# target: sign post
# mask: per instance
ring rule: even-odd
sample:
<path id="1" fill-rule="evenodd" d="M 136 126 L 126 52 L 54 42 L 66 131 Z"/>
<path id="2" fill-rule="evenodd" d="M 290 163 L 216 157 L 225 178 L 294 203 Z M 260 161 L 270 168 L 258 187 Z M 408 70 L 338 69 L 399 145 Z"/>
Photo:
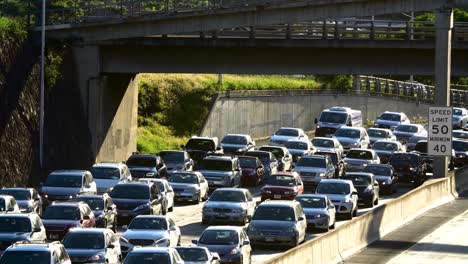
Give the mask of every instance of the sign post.
<path id="1" fill-rule="evenodd" d="M 428 150 L 428 155 L 436 157 L 442 156 L 443 157 L 450 157 L 452 154 L 452 117 L 453 111 L 452 107 L 429 107 L 429 117 Z M 434 167 L 434 177 L 447 177 L 448 171 L 444 165 L 444 170 L 438 170 Z M 435 175 L 436 173 L 442 175 Z"/>

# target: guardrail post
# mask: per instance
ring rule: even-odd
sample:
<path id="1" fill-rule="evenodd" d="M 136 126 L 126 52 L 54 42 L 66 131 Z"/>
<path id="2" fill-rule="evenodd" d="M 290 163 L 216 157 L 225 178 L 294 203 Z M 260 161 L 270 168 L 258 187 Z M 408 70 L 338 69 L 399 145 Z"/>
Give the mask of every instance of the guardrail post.
<path id="1" fill-rule="evenodd" d="M 381 79 L 377 79 L 375 85 L 375 92 L 380 93 L 381 91 Z"/>
<path id="2" fill-rule="evenodd" d="M 286 26 L 286 39 L 290 40 L 291 38 L 291 25 L 288 23 Z"/>
<path id="3" fill-rule="evenodd" d="M 375 23 L 373 19 L 371 22 L 371 29 L 370 38 L 371 40 L 375 40 Z"/>
<path id="4" fill-rule="evenodd" d="M 322 37 L 322 39 L 328 39 L 327 25 L 327 21 L 325 19 L 323 22 Z"/>
<path id="5" fill-rule="evenodd" d="M 338 22 L 339 21 L 335 20 L 335 33 L 334 31 L 335 35 L 335 39 L 338 40 L 340 39 L 339 26 Z"/>
<path id="6" fill-rule="evenodd" d="M 368 93 L 371 89 L 371 77 L 365 77 L 367 78 L 366 81 L 366 90 Z"/>
<path id="7" fill-rule="evenodd" d="M 360 91 L 361 89 L 361 76 L 359 75 L 355 75 L 353 76 L 354 80 L 353 78 L 354 86 L 354 90 L 356 91 Z"/>
<path id="8" fill-rule="evenodd" d="M 255 28 L 256 27 L 252 26 L 251 25 L 249 35 L 250 39 L 255 39 Z"/>

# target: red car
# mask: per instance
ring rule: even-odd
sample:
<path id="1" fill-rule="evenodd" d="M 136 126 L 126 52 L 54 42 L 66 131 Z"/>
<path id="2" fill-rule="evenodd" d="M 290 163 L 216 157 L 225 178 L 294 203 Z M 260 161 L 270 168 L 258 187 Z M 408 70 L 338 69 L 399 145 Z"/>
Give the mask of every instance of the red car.
<path id="1" fill-rule="evenodd" d="M 258 157 L 242 156 L 239 157 L 240 164 L 241 170 L 242 168 L 241 182 L 241 186 L 256 186 L 261 182 L 263 182 L 264 178 L 264 168 L 261 162 Z"/>
<path id="2" fill-rule="evenodd" d="M 268 199 L 281 200 L 293 200 L 298 195 L 303 193 L 304 189 L 304 185 L 300 176 L 297 172 L 280 172 L 282 173 L 273 174 L 268 180 L 266 185 L 262 188 L 261 199 L 263 201 Z"/>

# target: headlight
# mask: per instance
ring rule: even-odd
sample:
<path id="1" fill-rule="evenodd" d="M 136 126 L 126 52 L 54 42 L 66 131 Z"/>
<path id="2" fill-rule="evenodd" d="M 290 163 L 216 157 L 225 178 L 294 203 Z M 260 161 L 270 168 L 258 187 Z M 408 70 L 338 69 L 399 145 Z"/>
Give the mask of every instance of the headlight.
<path id="1" fill-rule="evenodd" d="M 269 194 L 273 193 L 269 190 L 262 190 L 263 193 Z"/>
<path id="2" fill-rule="evenodd" d="M 386 185 L 387 183 L 388 182 L 384 181 L 383 180 L 382 185 Z"/>
<path id="3" fill-rule="evenodd" d="M 166 238 L 162 238 L 164 239 L 160 239 L 154 242 L 154 245 L 160 247 L 168 247 L 170 244 L 170 240 Z"/>
<path id="4" fill-rule="evenodd" d="M 43 196 L 46 198 L 50 197 L 46 194 Z"/>
<path id="5" fill-rule="evenodd" d="M 368 166 L 368 164 L 364 163 L 363 166 L 364 167 Z"/>
<path id="6" fill-rule="evenodd" d="M 409 167 L 410 172 L 411 171 L 414 171 L 414 167 Z"/>
<path id="7" fill-rule="evenodd" d="M 100 254 L 95 255 L 89 258 L 88 261 L 96 261 L 101 260 L 105 258 L 104 254 L 100 253 Z"/>
<path id="8" fill-rule="evenodd" d="M 144 204 L 143 204 L 136 207 L 133 211 L 135 211 L 147 209 L 150 207 L 150 204 L 148 203 Z"/>
<path id="9" fill-rule="evenodd" d="M 233 248 L 230 252 L 231 255 L 234 255 L 240 252 L 239 251 L 237 248 Z"/>
<path id="10" fill-rule="evenodd" d="M 314 216 L 316 217 L 314 218 L 319 218 L 323 215 L 318 214 Z"/>
<path id="11" fill-rule="evenodd" d="M 146 173 L 147 178 L 148 177 L 151 177 L 155 175 L 155 173 L 153 172 L 150 172 Z"/>
<path id="12" fill-rule="evenodd" d="M 237 149 L 236 152 L 244 152 L 247 150 L 243 148 L 239 148 L 241 149 Z"/>
<path id="13" fill-rule="evenodd" d="M 319 173 L 320 177 L 324 177 L 325 175 L 325 173 L 320 173 L 320 175 Z"/>
<path id="14" fill-rule="evenodd" d="M 352 201 L 349 197 L 347 197 L 343 199 L 344 204 L 345 203 L 348 203 Z"/>

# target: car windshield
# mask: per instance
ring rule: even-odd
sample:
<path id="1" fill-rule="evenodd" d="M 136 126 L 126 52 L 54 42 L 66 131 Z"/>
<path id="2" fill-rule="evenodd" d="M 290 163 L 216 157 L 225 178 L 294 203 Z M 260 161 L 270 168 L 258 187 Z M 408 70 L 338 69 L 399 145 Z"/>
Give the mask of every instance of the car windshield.
<path id="1" fill-rule="evenodd" d="M 394 151 L 398 150 L 398 145 L 396 143 L 382 142 L 376 142 L 373 146 L 372 148 L 376 150 L 393 151 Z"/>
<path id="2" fill-rule="evenodd" d="M 322 112 L 321 116 L 320 117 L 320 122 L 331 123 L 343 124 L 346 123 L 346 122 L 348 115 L 347 113 L 326 112 L 325 112 Z"/>
<path id="3" fill-rule="evenodd" d="M 172 174 L 168 180 L 169 182 L 176 183 L 183 183 L 194 184 L 198 184 L 198 179 L 197 175 L 192 174 L 176 173 L 174 174 Z"/>
<path id="4" fill-rule="evenodd" d="M 326 203 L 325 198 L 317 197 L 297 197 L 296 200 L 299 201 L 303 208 L 324 208 L 326 207 Z"/>
<path id="5" fill-rule="evenodd" d="M 326 166 L 326 160 L 323 158 L 303 158 L 305 157 L 298 159 L 296 166 L 301 167 L 312 167 L 325 168 Z"/>
<path id="6" fill-rule="evenodd" d="M 240 157 L 239 159 L 240 163 L 240 167 L 245 168 L 256 168 L 257 166 L 257 162 L 255 158 L 250 158 Z"/>
<path id="7" fill-rule="evenodd" d="M 135 218 L 130 224 L 127 229 L 132 229 L 143 230 L 147 229 L 154 230 L 166 230 L 167 228 L 167 224 L 165 219 L 163 218 Z"/>
<path id="8" fill-rule="evenodd" d="M 227 160 L 217 160 L 205 159 L 201 161 L 199 168 L 202 170 L 207 170 L 226 171 L 232 171 L 232 165 L 231 161 Z"/>
<path id="9" fill-rule="evenodd" d="M 78 188 L 82 187 L 82 180 L 83 180 L 81 175 L 68 175 L 56 174 L 52 174 L 47 177 L 46 183 L 45 181 L 44 186 L 51 187 L 55 187 L 74 188 Z"/>
<path id="10" fill-rule="evenodd" d="M 457 138 L 468 139 L 468 134 L 467 132 L 459 131 L 454 131 L 453 133 L 453 137 Z"/>
<path id="11" fill-rule="evenodd" d="M 204 249 L 198 248 L 177 248 L 177 251 L 181 257 L 185 262 L 204 262 L 209 261 L 209 259 L 207 253 Z"/>
<path id="12" fill-rule="evenodd" d="M 31 222 L 29 218 L 23 217 L 1 217 L 0 220 L 0 233 L 16 233 L 31 232 Z"/>
<path id="13" fill-rule="evenodd" d="M 453 149 L 457 151 L 468 151 L 468 141 L 453 141 Z"/>
<path id="14" fill-rule="evenodd" d="M 74 206 L 50 206 L 48 207 L 47 207 L 43 215 L 43 219 L 48 219 L 67 220 L 80 220 L 81 218 L 81 214 L 79 208 Z"/>
<path id="15" fill-rule="evenodd" d="M 396 131 L 404 132 L 415 133 L 418 131 L 418 127 L 409 125 L 401 125 L 396 128 Z"/>
<path id="16" fill-rule="evenodd" d="M 359 138 L 360 136 L 360 131 L 355 129 L 338 129 L 335 134 L 336 137 L 353 138 Z"/>
<path id="17" fill-rule="evenodd" d="M 225 144 L 242 145 L 247 145 L 247 141 L 245 137 L 243 136 L 239 136 L 229 135 L 231 136 L 226 136 L 222 139 L 221 143 Z"/>
<path id="18" fill-rule="evenodd" d="M 337 164 L 338 162 L 338 154 L 334 152 L 333 153 L 325 152 L 316 152 L 315 155 L 328 156 L 330 157 L 333 163 L 333 164 Z"/>
<path id="19" fill-rule="evenodd" d="M 416 155 L 408 154 L 393 154 L 390 158 L 389 163 L 392 165 L 413 165 L 418 163 L 418 159 Z"/>
<path id="20" fill-rule="evenodd" d="M 110 195 L 114 200 L 114 198 L 127 199 L 142 199 L 146 200 L 149 199 L 149 189 L 147 185 L 140 185 L 142 186 L 134 185 L 116 185 L 111 192 Z"/>
<path id="21" fill-rule="evenodd" d="M 245 196 L 243 192 L 239 191 L 222 190 L 218 190 L 213 192 L 209 199 L 209 201 L 228 202 L 245 202 Z"/>
<path id="22" fill-rule="evenodd" d="M 281 221 L 295 221 L 295 217 L 294 210 L 292 207 L 286 206 L 259 206 L 255 212 L 252 219 L 255 220 L 260 220 Z"/>
<path id="23" fill-rule="evenodd" d="M 453 115 L 460 116 L 464 113 L 463 112 L 461 109 L 454 109 L 453 111 Z"/>
<path id="24" fill-rule="evenodd" d="M 164 163 L 179 163 L 184 162 L 184 158 L 185 156 L 183 152 L 167 151 L 163 151 L 159 153 L 160 156 Z"/>
<path id="25" fill-rule="evenodd" d="M 350 187 L 348 184 L 342 183 L 331 183 L 321 182 L 317 187 L 317 188 L 316 192 L 322 194 L 332 194 L 345 195 L 350 193 Z"/>
<path id="26" fill-rule="evenodd" d="M 290 142 L 286 142 L 285 145 L 286 148 L 291 149 L 307 150 L 308 148 L 308 144 L 304 142 L 301 142 L 294 141 Z"/>
<path id="27" fill-rule="evenodd" d="M 276 147 L 262 147 L 258 150 L 263 151 L 271 152 L 274 155 L 276 159 L 281 159 L 284 155 L 283 149 Z"/>
<path id="28" fill-rule="evenodd" d="M 347 175 L 342 178 L 344 179 L 351 180 L 355 186 L 366 186 L 370 184 L 371 182 L 371 177 L 367 175 Z"/>
<path id="29" fill-rule="evenodd" d="M 238 244 L 239 238 L 238 239 L 238 234 L 236 231 L 232 230 L 205 230 L 200 238 L 199 243 L 207 245 L 234 245 Z"/>
<path id="30" fill-rule="evenodd" d="M 270 153 L 266 152 L 247 152 L 245 155 L 249 156 L 258 157 L 263 164 L 271 162 L 270 157 Z"/>
<path id="31" fill-rule="evenodd" d="M 94 167 L 90 169 L 94 179 L 99 179 L 116 180 L 120 180 L 120 170 L 117 168 L 116 168 L 95 167 Z"/>
<path id="32" fill-rule="evenodd" d="M 426 141 L 421 141 L 423 142 L 418 142 L 415 146 L 414 150 L 418 152 L 425 153 L 427 153 L 427 145 L 428 145 Z"/>
<path id="33" fill-rule="evenodd" d="M 316 138 L 312 140 L 313 145 L 317 147 L 330 148 L 334 148 L 334 144 L 333 140 L 329 139 L 318 139 Z"/>
<path id="34" fill-rule="evenodd" d="M 370 129 L 367 131 L 369 136 L 370 137 L 383 138 L 387 138 L 388 134 L 387 132 L 383 130 Z"/>
<path id="35" fill-rule="evenodd" d="M 0 264 L 23 263 L 47 264 L 51 263 L 50 257 L 50 253 L 47 251 L 25 251 L 21 250 L 23 251 L 7 251 L 1 256 L 0 260 Z"/>
<path id="36" fill-rule="evenodd" d="M 298 130 L 294 129 L 291 129 L 283 128 L 276 131 L 275 135 L 282 136 L 295 137 L 299 136 L 299 134 Z"/>
<path id="37" fill-rule="evenodd" d="M 390 167 L 368 165 L 364 168 L 363 172 L 370 173 L 381 176 L 391 176 L 392 171 Z"/>
<path id="38" fill-rule="evenodd" d="M 161 264 L 168 264 L 172 263 L 170 258 L 168 254 L 166 253 L 147 253 L 131 252 L 125 259 L 124 264 L 152 264 L 156 263 Z"/>
<path id="39" fill-rule="evenodd" d="M 139 156 L 141 157 L 131 157 L 127 160 L 126 164 L 129 166 L 134 167 L 156 167 L 157 160 L 156 162 L 156 157 L 145 157 Z"/>
<path id="40" fill-rule="evenodd" d="M 373 156 L 371 152 L 370 151 L 360 150 L 350 150 L 347 155 L 346 158 L 357 159 L 368 160 L 372 160 Z"/>
<path id="41" fill-rule="evenodd" d="M 395 121 L 399 122 L 400 120 L 400 115 L 396 114 L 385 113 L 383 114 L 379 117 L 379 119 L 384 120 L 391 121 Z"/>
<path id="42" fill-rule="evenodd" d="M 104 201 L 102 198 L 96 197 L 97 198 L 91 197 L 78 197 L 71 200 L 74 201 L 78 202 L 82 202 L 86 203 L 93 211 L 103 210 L 104 208 Z"/>
<path id="43" fill-rule="evenodd" d="M 5 189 L 1 189 L 0 191 L 0 195 L 10 195 L 14 197 L 16 201 L 21 200 L 30 200 L 31 198 L 31 192 L 28 190 L 19 190 Z"/>
<path id="44" fill-rule="evenodd" d="M 214 141 L 206 139 L 190 139 L 187 143 L 185 147 L 186 147 L 186 149 L 198 150 L 205 151 L 214 151 L 215 149 L 215 145 Z"/>
<path id="45" fill-rule="evenodd" d="M 66 235 L 64 239 L 63 244 L 66 249 L 103 249 L 105 246 L 104 235 L 101 233 L 87 233 L 75 232 L 71 232 Z"/>
<path id="46" fill-rule="evenodd" d="M 270 185 L 281 186 L 296 186 L 297 183 L 295 178 L 293 176 L 287 175 L 282 175 L 278 174 L 272 176 L 267 179 L 267 183 Z"/>

